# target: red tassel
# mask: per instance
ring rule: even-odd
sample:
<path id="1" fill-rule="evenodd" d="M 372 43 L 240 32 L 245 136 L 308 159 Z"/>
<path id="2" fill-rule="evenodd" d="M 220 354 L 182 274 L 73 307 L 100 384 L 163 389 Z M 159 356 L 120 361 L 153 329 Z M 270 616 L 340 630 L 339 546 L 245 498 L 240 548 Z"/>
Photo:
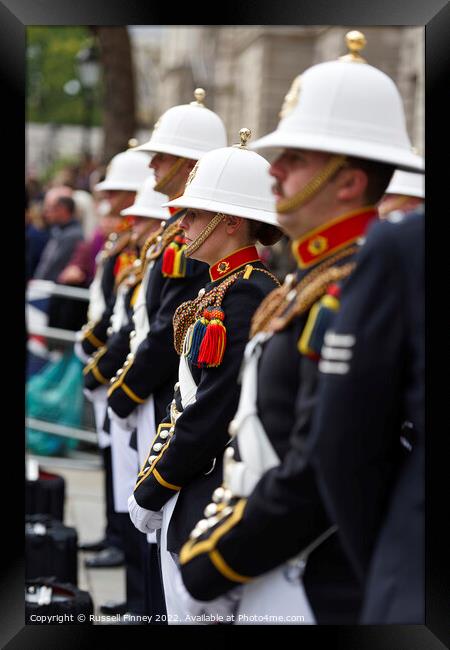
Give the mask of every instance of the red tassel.
<path id="1" fill-rule="evenodd" d="M 226 329 L 222 322 L 225 316 L 222 309 L 218 308 L 209 311 L 208 316 L 211 320 L 207 326 L 205 334 L 202 340 L 198 356 L 198 365 L 201 367 L 217 367 L 222 362 L 226 345 Z"/>
<path id="2" fill-rule="evenodd" d="M 177 246 L 172 243 L 165 249 L 163 256 L 162 267 L 162 274 L 170 276 L 174 273 L 173 272 L 175 257 L 175 247 Z"/>
<path id="3" fill-rule="evenodd" d="M 130 266 L 136 259 L 136 255 L 127 251 L 120 254 L 117 258 L 114 266 L 113 273 L 115 277 L 126 267 Z"/>

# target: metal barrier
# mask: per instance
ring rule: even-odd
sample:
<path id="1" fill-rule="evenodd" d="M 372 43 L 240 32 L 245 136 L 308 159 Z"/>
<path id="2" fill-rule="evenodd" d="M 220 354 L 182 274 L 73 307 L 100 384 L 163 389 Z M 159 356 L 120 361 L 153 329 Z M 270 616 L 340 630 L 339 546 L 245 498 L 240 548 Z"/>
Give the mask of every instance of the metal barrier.
<path id="1" fill-rule="evenodd" d="M 89 288 L 74 287 L 55 283 L 55 282 L 43 280 L 30 280 L 27 286 L 27 297 L 30 292 L 35 291 L 37 294 L 42 293 L 42 297 L 45 297 L 53 295 L 68 297 L 81 300 L 89 300 Z"/>
<path id="2" fill-rule="evenodd" d="M 55 295 L 80 300 L 89 300 L 89 289 L 63 285 L 44 280 L 30 280 L 27 286 L 27 300 L 37 300 Z M 89 443 L 97 445 L 98 441 L 97 431 L 89 429 L 79 429 L 40 419 L 25 417 L 25 426 L 44 432 L 64 437 L 74 438 Z M 47 326 L 43 324 L 33 311 L 31 306 L 28 310 L 27 327 L 28 334 L 42 336 L 56 340 L 72 343 L 76 342 L 76 332 Z"/>

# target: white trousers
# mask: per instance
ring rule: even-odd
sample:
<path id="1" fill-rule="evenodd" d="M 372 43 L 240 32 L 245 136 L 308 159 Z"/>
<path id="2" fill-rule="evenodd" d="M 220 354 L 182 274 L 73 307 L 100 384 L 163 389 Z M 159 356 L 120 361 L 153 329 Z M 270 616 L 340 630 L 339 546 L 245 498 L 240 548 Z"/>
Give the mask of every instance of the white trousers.
<path id="1" fill-rule="evenodd" d="M 128 513 L 128 498 L 133 492 L 138 472 L 138 455 L 136 451 L 129 446 L 131 431 L 122 427 L 117 421 L 111 421 L 110 427 L 111 435 L 111 448 L 112 470 L 114 505 L 114 510 L 119 513 L 123 512 Z"/>
<path id="2" fill-rule="evenodd" d="M 98 444 L 101 449 L 108 447 L 111 443 L 110 435 L 106 433 L 103 429 L 107 406 L 107 387 L 99 387 L 93 394 L 94 396 L 92 400 L 97 433 L 98 435 Z"/>
<path id="3" fill-rule="evenodd" d="M 160 549 L 161 559 L 161 567 L 168 620 L 168 624 L 185 624 L 187 611 L 183 600 L 177 587 L 178 574 L 180 573 L 179 569 L 171 554 L 167 549 L 167 534 L 170 522 L 178 497 L 178 492 L 164 505 L 161 533 L 161 545 Z"/>
<path id="4" fill-rule="evenodd" d="M 136 410 L 137 426 L 137 441 L 139 468 L 140 470 L 145 462 L 150 451 L 150 445 L 156 434 L 155 418 L 154 403 L 153 396 L 150 396 L 144 404 L 138 406 Z M 156 543 L 156 532 L 147 534 L 147 543 Z"/>

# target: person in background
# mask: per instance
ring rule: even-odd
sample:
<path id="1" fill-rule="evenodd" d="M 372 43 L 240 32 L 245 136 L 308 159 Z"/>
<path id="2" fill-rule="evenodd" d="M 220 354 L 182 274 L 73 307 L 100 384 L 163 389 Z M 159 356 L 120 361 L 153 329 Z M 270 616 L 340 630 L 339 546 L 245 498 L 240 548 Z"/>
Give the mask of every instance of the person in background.
<path id="1" fill-rule="evenodd" d="M 395 212 L 401 217 L 401 213 L 408 212 L 414 210 L 424 203 L 425 197 L 425 180 L 423 174 L 419 174 L 397 170 L 394 174 L 382 200 L 380 202 L 378 208 L 381 219 L 386 217 L 386 216 Z"/>
<path id="2" fill-rule="evenodd" d="M 318 387 L 319 367 L 339 373 L 348 357 L 347 338 L 334 351 L 324 335 L 338 313 L 341 291 L 354 269 L 368 226 L 377 220 L 376 206 L 386 189 L 396 168 L 421 171 L 424 161 L 412 152 L 400 93 L 391 78 L 365 61 L 359 51 L 365 46 L 365 35 L 353 30 L 346 35 L 349 53 L 336 60 L 312 66 L 295 79 L 285 99 L 277 129 L 254 143 L 253 148 L 279 150 L 270 168 L 279 222 L 291 238 L 298 269 L 295 276 L 287 277 L 283 287 L 269 295 L 255 314 L 242 377 L 241 401 L 228 431 L 235 439 L 224 458 L 224 481 L 179 553 L 183 583 L 192 597 L 209 602 L 237 587 L 240 611 L 279 615 L 282 623 L 287 623 L 286 614 L 304 616 L 307 622 L 321 624 L 355 624 L 359 619 L 363 587 L 339 537 L 334 519 L 329 514 L 307 451 L 319 402 Z M 354 406 L 351 391 L 341 396 L 341 405 L 351 419 Z M 337 456 L 330 454 L 329 463 L 336 463 L 335 472 L 346 473 Z M 391 331 L 384 329 L 386 339 Z"/>
<path id="3" fill-rule="evenodd" d="M 339 366 L 319 365 L 320 379 L 319 401 L 310 452 L 319 477 L 319 484 L 330 515 L 339 527 L 339 535 L 364 587 L 364 600 L 360 622 L 364 624 L 425 624 L 425 618 L 425 378 L 425 226 L 424 205 L 373 226 L 361 251 L 356 269 L 343 292 L 340 312 L 324 339 L 329 355 L 346 354 Z"/>
<path id="4" fill-rule="evenodd" d="M 77 243 L 84 239 L 81 225 L 75 215 L 75 202 L 67 193 L 64 188 L 53 188 L 46 193 L 43 209 L 45 218 L 50 228 L 50 237 L 43 251 L 38 265 L 32 278 L 56 282 L 59 275 L 67 263 L 75 249 Z"/>
<path id="5" fill-rule="evenodd" d="M 47 228 L 39 228 L 34 224 L 32 215 L 30 208 L 29 193 L 25 187 L 25 225 L 26 247 L 26 258 L 25 279 L 26 283 L 32 278 L 39 263 L 40 258 L 44 249 L 49 239 L 49 233 Z"/>

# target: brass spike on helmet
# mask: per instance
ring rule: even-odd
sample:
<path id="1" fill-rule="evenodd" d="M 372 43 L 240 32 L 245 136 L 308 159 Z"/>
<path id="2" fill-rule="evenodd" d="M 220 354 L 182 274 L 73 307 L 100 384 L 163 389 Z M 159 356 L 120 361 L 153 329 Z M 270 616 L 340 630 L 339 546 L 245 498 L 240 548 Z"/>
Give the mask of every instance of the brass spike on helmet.
<path id="1" fill-rule="evenodd" d="M 202 88 L 195 88 L 194 93 L 195 101 L 189 103 L 192 105 L 204 106 L 204 101 L 206 94 L 205 90 Z"/>
<path id="2" fill-rule="evenodd" d="M 137 147 L 138 145 L 139 144 L 137 139 L 135 138 L 130 138 L 128 141 L 128 147 L 129 149 Z"/>
<path id="3" fill-rule="evenodd" d="M 239 132 L 240 138 L 240 143 L 232 146 L 237 148 L 244 149 L 246 148 L 247 142 L 251 137 L 252 134 L 250 129 L 244 127 L 242 128 L 241 128 Z"/>
<path id="4" fill-rule="evenodd" d="M 367 42 L 365 35 L 361 32 L 356 30 L 348 31 L 345 36 L 346 42 L 347 47 L 349 51 L 346 55 L 339 57 L 339 60 L 351 62 L 362 63 L 368 63 L 360 54 L 360 50 L 364 49 Z"/>

